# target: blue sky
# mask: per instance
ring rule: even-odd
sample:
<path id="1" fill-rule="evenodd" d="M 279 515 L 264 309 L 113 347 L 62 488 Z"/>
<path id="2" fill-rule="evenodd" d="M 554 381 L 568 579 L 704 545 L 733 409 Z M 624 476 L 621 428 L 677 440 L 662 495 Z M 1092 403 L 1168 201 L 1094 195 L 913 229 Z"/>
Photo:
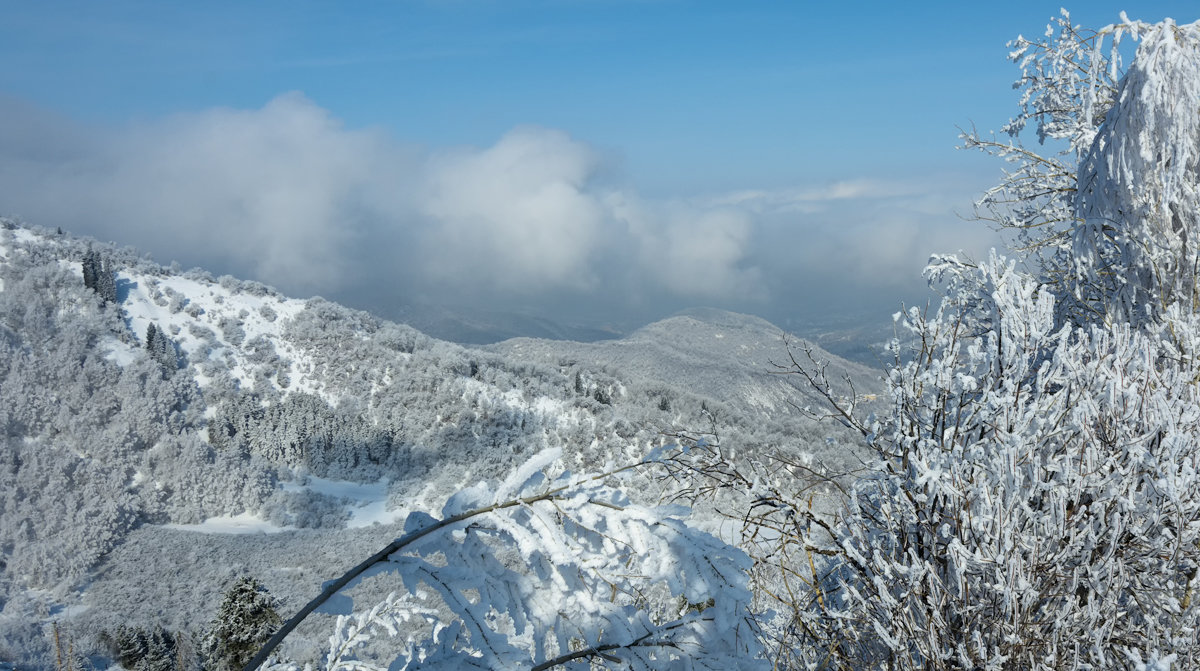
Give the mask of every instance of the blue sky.
<path id="1" fill-rule="evenodd" d="M 370 308 L 415 301 L 499 304 L 548 314 L 567 306 L 638 319 L 691 304 L 710 303 L 770 316 L 897 303 L 917 291 L 921 261 L 930 252 L 985 248 L 992 241 L 980 225 L 958 221 L 980 189 L 994 181 L 999 165 L 956 149 L 958 124 L 997 129 L 1016 109 L 1006 42 L 1020 33 L 1038 36 L 1059 7 L 1052 3 L 878 3 L 450 0 L 445 2 L 255 3 L 0 2 L 0 111 L 11 120 L 0 134 L 0 212 L 148 249 L 156 257 L 262 279 L 292 293 L 322 293 Z M 1192 2 L 1088 3 L 1071 14 L 1076 23 L 1100 27 L 1126 9 L 1134 19 L 1194 21 L 1199 13 Z M 236 243 L 207 240 L 196 229 L 215 219 Z M 364 272 L 391 259 L 403 270 Z M 429 249 L 449 250 L 428 268 Z M 796 285 L 828 284 L 819 292 Z"/>

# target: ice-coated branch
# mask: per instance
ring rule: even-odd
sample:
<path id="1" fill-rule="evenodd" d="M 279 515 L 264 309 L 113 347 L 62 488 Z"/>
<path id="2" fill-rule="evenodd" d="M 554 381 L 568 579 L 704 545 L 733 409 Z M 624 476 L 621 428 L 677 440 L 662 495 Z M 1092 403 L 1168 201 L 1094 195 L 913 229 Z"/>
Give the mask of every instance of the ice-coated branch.
<path id="1" fill-rule="evenodd" d="M 391 599 L 366 617 L 339 621 L 339 633 L 331 638 L 330 664 L 372 668 L 367 664 L 346 658 L 372 625 L 396 636 L 396 621 L 407 618 L 425 622 L 429 632 L 424 638 L 409 626 L 406 648 L 387 666 L 396 669 L 426 668 L 445 664 L 489 668 L 545 668 L 585 657 L 611 661 L 615 652 L 629 649 L 641 668 L 668 668 L 676 659 L 687 658 L 700 667 L 718 668 L 732 659 L 758 660 L 757 641 L 747 607 L 750 596 L 745 584 L 748 561 L 741 552 L 682 523 L 679 507 L 649 508 L 634 504 L 601 482 L 630 470 L 663 462 L 670 454 L 657 450 L 641 462 L 581 478 L 567 474 L 548 481 L 542 471 L 558 454 L 539 456 L 499 486 L 474 486 L 450 498 L 440 521 L 423 514 L 409 515 L 406 534 L 329 584 L 275 636 L 246 668 L 255 669 L 305 616 L 375 566 L 398 574 L 409 595 L 420 595 L 427 586 L 454 616 L 448 621 L 442 611 L 424 606 L 416 608 L 406 599 Z M 690 614 L 673 621 L 663 616 L 679 603 L 702 604 L 700 615 Z"/>
<path id="2" fill-rule="evenodd" d="M 397 538 L 375 554 L 355 566 L 338 578 L 327 583 L 319 595 L 306 604 L 275 633 L 255 656 L 244 666 L 244 671 L 252 671 L 262 665 L 283 640 L 309 615 L 358 577 L 374 566 L 387 561 L 392 554 L 403 549 L 427 535 L 484 514 L 515 506 L 526 505 L 537 501 L 548 500 L 569 489 L 565 486 L 553 491 L 472 510 L 434 523 Z"/>
<path id="3" fill-rule="evenodd" d="M 620 663 L 624 661 L 610 653 L 625 650 L 635 650 L 639 648 L 679 648 L 679 642 L 663 635 L 697 621 L 711 621 L 713 618 L 693 617 L 678 620 L 661 626 L 631 641 L 623 643 L 603 643 L 567 653 L 533 666 L 529 671 L 544 671 L 577 660 L 594 658 L 598 657 L 606 661 Z"/>

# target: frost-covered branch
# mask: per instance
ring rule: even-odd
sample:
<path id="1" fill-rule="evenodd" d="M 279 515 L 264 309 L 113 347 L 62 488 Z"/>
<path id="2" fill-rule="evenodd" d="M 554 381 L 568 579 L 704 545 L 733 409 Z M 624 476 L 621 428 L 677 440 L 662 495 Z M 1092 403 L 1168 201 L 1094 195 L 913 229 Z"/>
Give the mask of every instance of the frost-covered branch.
<path id="1" fill-rule="evenodd" d="M 543 471 L 559 457 L 556 451 L 540 455 L 496 488 L 480 485 L 454 495 L 444 508 L 441 521 L 416 512 L 406 521 L 406 534 L 329 585 L 289 623 L 288 631 L 332 595 L 368 573 L 395 573 L 407 590 L 403 598 L 390 598 L 367 615 L 340 619 L 327 660 L 329 669 L 376 667 L 351 657 L 372 628 L 395 634 L 404 628 L 410 641 L 384 668 L 411 669 L 450 664 L 484 668 L 544 668 L 588 657 L 599 663 L 620 658 L 640 669 L 668 668 L 686 658 L 694 668 L 725 668 L 735 660 L 743 668 L 758 658 L 756 629 L 747 609 L 750 601 L 745 572 L 750 563 L 742 552 L 686 525 L 679 516 L 686 510 L 676 507 L 651 508 L 634 504 L 603 482 L 632 469 L 658 463 L 668 455 L 658 450 L 644 461 L 599 475 L 546 477 Z M 700 606 L 673 619 L 667 615 L 681 603 Z M 265 648 L 246 669 L 255 668 L 269 657 L 274 647 Z M 430 592 L 454 618 L 428 605 Z"/>
<path id="2" fill-rule="evenodd" d="M 744 544 L 755 560 L 755 587 L 781 614 L 762 625 L 778 666 L 836 669 L 1143 669 L 1192 668 L 1200 664 L 1200 615 L 1194 595 L 1200 560 L 1200 300 L 1195 234 L 1200 201 L 1200 24 L 1121 22 L 1092 33 L 1073 26 L 1065 13 L 1042 41 L 1018 40 L 1012 57 L 1022 66 L 1020 114 L 1005 130 L 1015 138 L 1008 144 L 967 133 L 967 145 L 999 156 L 1016 166 L 981 202 L 993 220 L 1021 231 L 1024 257 L 1010 260 L 994 254 L 979 264 L 936 255 L 926 273 L 946 294 L 937 310 L 910 309 L 896 315 L 914 345 L 887 371 L 887 414 L 880 420 L 859 417 L 853 398 L 835 394 L 821 367 L 794 356 L 789 367 L 829 402 L 827 416 L 858 431 L 880 460 L 877 468 L 854 483 L 836 511 L 813 512 L 810 499 L 778 487 L 767 478 L 722 464 L 718 451 L 697 449 L 693 471 L 712 481 L 707 490 L 736 486 L 746 493 Z M 1117 49 L 1123 34 L 1141 41 L 1129 71 L 1121 73 Z M 1019 144 L 1025 124 L 1036 124 L 1039 142 L 1049 144 L 1048 156 Z"/>

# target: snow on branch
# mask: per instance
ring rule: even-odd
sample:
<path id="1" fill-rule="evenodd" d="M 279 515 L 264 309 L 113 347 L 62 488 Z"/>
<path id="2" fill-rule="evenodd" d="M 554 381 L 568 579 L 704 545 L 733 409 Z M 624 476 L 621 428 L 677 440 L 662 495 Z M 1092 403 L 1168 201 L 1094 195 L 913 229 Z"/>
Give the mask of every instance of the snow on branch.
<path id="1" fill-rule="evenodd" d="M 538 669 L 585 664 L 641 669 L 690 668 L 756 668 L 762 659 L 756 629 L 748 609 L 751 596 L 745 575 L 751 563 L 743 552 L 685 524 L 686 509 L 678 506 L 649 507 L 635 504 L 607 483 L 620 473 L 657 463 L 665 457 L 657 453 L 642 462 L 597 475 L 577 476 L 568 472 L 551 479 L 545 473 L 559 455 L 554 451 L 537 457 L 495 489 L 477 485 L 450 498 L 440 520 L 418 512 L 409 516 L 404 535 L 330 584 L 283 627 L 246 667 L 248 671 L 268 662 L 276 646 L 305 617 L 332 596 L 368 574 L 395 573 L 404 589 L 368 611 L 338 618 L 325 661 L 328 671 L 425 668 Z M 404 641 L 389 660 L 360 660 L 354 655 L 379 632 Z M 296 669 L 295 665 L 274 662 L 268 669 Z"/>

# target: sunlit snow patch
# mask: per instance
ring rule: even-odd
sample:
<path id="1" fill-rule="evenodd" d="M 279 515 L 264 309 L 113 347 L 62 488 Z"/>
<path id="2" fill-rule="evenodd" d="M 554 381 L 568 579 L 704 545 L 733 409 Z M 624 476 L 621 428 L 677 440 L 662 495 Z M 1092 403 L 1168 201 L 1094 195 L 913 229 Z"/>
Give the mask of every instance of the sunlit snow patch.
<path id="1" fill-rule="evenodd" d="M 140 348 L 135 348 L 123 342 L 112 336 L 107 336 L 101 342 L 101 350 L 106 352 L 104 357 L 122 367 L 129 365 L 137 358 Z"/>
<path id="2" fill-rule="evenodd" d="M 346 507 L 351 517 L 345 525 L 349 528 L 369 526 L 375 523 L 386 524 L 394 522 L 405 517 L 408 511 L 398 509 L 386 510 L 388 482 L 386 478 L 374 483 L 357 483 L 349 481 L 327 479 L 309 476 L 304 484 L 292 483 L 283 483 L 284 491 L 301 491 L 305 490 L 348 501 Z"/>
<path id="3" fill-rule="evenodd" d="M 164 528 L 202 533 L 243 535 L 254 534 L 268 534 L 291 530 L 294 527 L 282 527 L 271 523 L 247 512 L 237 515 L 212 517 L 198 524 L 166 524 Z"/>

